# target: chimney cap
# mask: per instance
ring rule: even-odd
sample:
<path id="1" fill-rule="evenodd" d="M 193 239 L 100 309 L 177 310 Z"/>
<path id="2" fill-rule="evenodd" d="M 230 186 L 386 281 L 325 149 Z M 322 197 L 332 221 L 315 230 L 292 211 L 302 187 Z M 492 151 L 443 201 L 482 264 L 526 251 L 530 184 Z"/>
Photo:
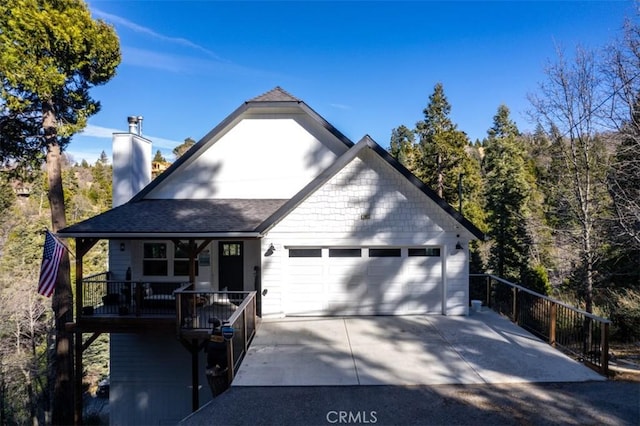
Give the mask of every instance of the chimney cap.
<path id="1" fill-rule="evenodd" d="M 129 124 L 133 124 L 137 123 L 140 117 L 134 116 L 129 116 L 128 115 L 127 120 Z"/>

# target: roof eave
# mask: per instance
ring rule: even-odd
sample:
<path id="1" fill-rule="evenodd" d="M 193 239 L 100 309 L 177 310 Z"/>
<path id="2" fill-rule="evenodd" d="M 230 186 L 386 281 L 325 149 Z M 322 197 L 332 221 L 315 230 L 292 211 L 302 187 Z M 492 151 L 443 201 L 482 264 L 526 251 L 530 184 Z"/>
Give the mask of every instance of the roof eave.
<path id="1" fill-rule="evenodd" d="M 143 233 L 137 232 L 71 232 L 67 233 L 59 231 L 56 235 L 62 238 L 87 238 L 110 239 L 171 239 L 176 238 L 203 239 L 207 238 L 222 239 L 232 238 L 251 239 L 261 238 L 262 234 L 254 231 L 248 232 L 241 231 L 235 232 L 199 232 L 195 233 L 191 232 L 147 232 Z"/>

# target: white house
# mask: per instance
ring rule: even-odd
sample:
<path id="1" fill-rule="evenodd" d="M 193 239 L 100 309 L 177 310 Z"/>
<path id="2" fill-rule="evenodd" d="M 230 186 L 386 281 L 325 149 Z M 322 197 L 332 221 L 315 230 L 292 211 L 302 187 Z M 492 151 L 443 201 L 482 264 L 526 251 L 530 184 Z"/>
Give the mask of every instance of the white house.
<path id="1" fill-rule="evenodd" d="M 258 295 L 258 311 L 262 316 L 325 315 L 413 315 L 418 314 L 467 315 L 469 303 L 469 240 L 483 238 L 482 232 L 429 189 L 367 135 L 355 144 L 300 100 L 278 87 L 241 105 L 156 179 L 150 182 L 151 143 L 137 132 L 136 118 L 131 118 L 130 132 L 114 135 L 114 209 L 61 231 L 59 235 L 83 241 L 107 238 L 110 242 L 110 273 L 116 279 L 183 281 L 193 279 L 196 288 L 212 290 L 256 290 Z M 172 333 L 153 333 L 120 327 L 111 331 L 111 423 L 120 424 L 174 422 L 190 413 L 188 388 L 192 384 L 189 358 Z M 185 254 L 174 241 L 193 240 L 199 247 L 196 271 L 187 272 Z"/>

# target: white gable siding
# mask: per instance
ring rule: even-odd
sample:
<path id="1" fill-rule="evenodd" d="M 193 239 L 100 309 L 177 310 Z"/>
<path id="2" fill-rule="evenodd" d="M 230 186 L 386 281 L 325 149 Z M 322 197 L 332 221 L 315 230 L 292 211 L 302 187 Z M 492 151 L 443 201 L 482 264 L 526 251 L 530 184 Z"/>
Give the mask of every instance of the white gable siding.
<path id="1" fill-rule="evenodd" d="M 268 239 L 277 247 L 376 247 L 411 247 L 422 246 L 439 247 L 441 251 L 440 271 L 431 275 L 441 283 L 444 300 L 438 309 L 447 314 L 463 315 L 467 313 L 468 285 L 468 259 L 466 250 L 458 252 L 453 249 L 458 239 L 463 243 L 470 238 L 468 231 L 464 230 L 443 210 L 382 159 L 367 149 L 304 201 L 269 232 Z M 278 265 L 272 273 L 266 266 L 263 275 L 263 288 L 276 287 L 280 299 L 268 302 L 268 296 L 263 299 L 263 312 L 275 314 L 287 310 L 286 293 L 287 289 L 282 287 L 288 275 L 294 273 L 290 268 L 286 250 L 277 250 L 271 257 L 263 257 L 263 264 Z M 392 271 L 382 272 L 383 278 L 391 285 L 399 278 Z M 371 268 L 371 259 L 368 264 L 363 263 L 362 267 Z M 313 291 L 313 280 L 311 276 L 309 289 Z M 396 274 L 402 274 L 406 270 L 404 266 Z M 381 312 L 375 306 L 371 312 Z M 416 268 L 411 268 L 415 278 Z"/>
<path id="2" fill-rule="evenodd" d="M 272 229 L 269 234 L 274 239 L 276 235 L 285 239 L 289 242 L 311 244 L 331 241 L 333 245 L 374 244 L 390 245 L 431 244 L 435 245 L 444 244 L 446 232 L 454 231 L 454 221 L 433 202 L 389 165 L 369 150 L 365 150 L 341 171 L 305 200 L 292 212 Z"/>
<path id="3" fill-rule="evenodd" d="M 312 124 L 299 117 L 265 116 L 258 118 L 245 118 L 239 122 L 204 152 L 189 162 L 179 173 L 175 173 L 151 193 L 147 198 L 198 198 L 202 199 L 247 198 L 266 198 L 283 199 L 292 197 L 323 170 L 327 168 L 347 147 L 336 143 L 335 137 L 317 131 Z"/>

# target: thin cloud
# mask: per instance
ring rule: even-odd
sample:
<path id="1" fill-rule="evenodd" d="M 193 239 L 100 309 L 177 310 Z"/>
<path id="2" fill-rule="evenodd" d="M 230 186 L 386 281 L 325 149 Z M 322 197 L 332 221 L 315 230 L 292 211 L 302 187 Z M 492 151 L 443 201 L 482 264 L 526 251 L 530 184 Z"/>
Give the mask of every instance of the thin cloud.
<path id="1" fill-rule="evenodd" d="M 350 110 L 351 108 L 351 106 L 343 104 L 335 103 L 331 103 L 330 106 L 334 108 L 345 110 Z"/>
<path id="2" fill-rule="evenodd" d="M 167 36 L 157 32 L 147 27 L 142 26 L 119 16 L 108 13 L 94 8 L 92 11 L 94 15 L 111 23 L 125 27 L 135 32 L 149 36 L 158 40 L 164 41 L 191 48 L 200 51 L 217 60 L 221 61 L 225 61 L 225 60 L 212 51 L 189 40 L 184 38 Z"/>
<path id="3" fill-rule="evenodd" d="M 160 53 L 146 49 L 142 49 L 128 46 L 122 46 L 123 58 L 123 64 L 139 67 L 157 69 L 176 73 L 208 75 L 209 76 L 214 74 L 239 75 L 250 77 L 269 78 L 277 78 L 281 79 L 286 77 L 280 73 L 251 68 L 229 62 L 222 62 L 210 59 L 196 58 L 185 56 Z"/>
<path id="4" fill-rule="evenodd" d="M 125 133 L 127 130 L 109 128 L 88 124 L 82 132 L 77 136 L 111 139 L 114 132 L 115 133 Z M 180 142 L 164 138 L 147 135 L 143 133 L 143 136 L 151 141 L 154 148 L 156 147 L 172 149 L 184 142 Z"/>

